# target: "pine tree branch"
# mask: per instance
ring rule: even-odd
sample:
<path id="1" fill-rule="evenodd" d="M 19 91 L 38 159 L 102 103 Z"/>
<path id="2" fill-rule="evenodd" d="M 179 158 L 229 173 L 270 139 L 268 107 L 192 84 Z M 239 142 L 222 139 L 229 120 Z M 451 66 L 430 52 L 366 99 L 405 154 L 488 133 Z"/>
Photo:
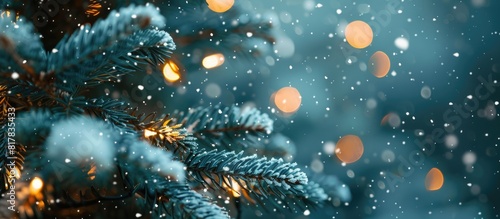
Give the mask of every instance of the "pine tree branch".
<path id="1" fill-rule="evenodd" d="M 351 200 L 351 193 L 348 187 L 343 183 L 335 176 L 333 175 L 329 175 L 321 173 L 314 173 L 311 171 L 305 171 L 308 176 L 310 176 L 310 179 L 316 183 L 325 190 L 328 197 L 332 199 L 332 200 L 336 199 L 343 202 L 347 202 Z"/>
<path id="2" fill-rule="evenodd" d="M 234 106 L 228 107 L 222 107 L 220 104 L 205 108 L 199 108 L 189 111 L 186 115 L 180 114 L 179 120 L 189 132 L 193 133 L 206 148 L 221 147 L 224 149 L 238 150 L 244 148 L 261 146 L 260 140 L 272 132 L 273 121 L 269 118 L 267 114 L 262 113 L 254 108 L 241 111 L 239 107 Z"/>
<path id="3" fill-rule="evenodd" d="M 126 199 L 132 197 L 137 191 L 139 187 L 137 186 L 130 189 L 123 194 L 111 196 L 104 196 L 99 193 L 94 187 L 90 187 L 90 192 L 96 197 L 93 199 L 85 199 L 82 193 L 80 191 L 79 196 L 80 200 L 76 200 L 71 197 L 67 192 L 63 191 L 63 197 L 66 202 L 60 202 L 56 204 L 57 209 L 58 208 L 74 208 L 88 206 L 103 202 L 104 201 L 113 201 Z"/>
<path id="4" fill-rule="evenodd" d="M 297 168 L 295 168 L 296 164 L 285 163 L 280 159 L 257 158 L 257 156 L 251 156 L 243 157 L 243 151 L 237 154 L 233 152 L 218 152 L 217 150 L 207 151 L 189 155 L 184 162 L 187 168 L 187 170 L 194 179 L 208 187 L 214 187 L 223 188 L 228 187 L 233 188 L 233 180 L 240 185 L 242 189 L 249 191 L 259 197 L 267 197 L 271 195 L 281 198 L 289 194 L 298 195 L 303 194 L 303 186 L 307 184 L 308 180 L 306 175 Z"/>
<path id="5" fill-rule="evenodd" d="M 87 101 L 85 105 L 84 110 L 88 115 L 94 116 L 114 126 L 119 129 L 123 130 L 126 132 L 132 133 L 138 124 L 139 123 L 138 119 L 134 116 L 130 115 L 128 112 L 130 109 L 129 105 L 122 101 L 115 100 L 106 98 L 94 98 Z"/>
<path id="6" fill-rule="evenodd" d="M 108 63 L 94 69 L 88 73 L 86 81 L 85 81 L 88 86 L 96 85 L 103 82 L 116 81 L 121 76 L 135 71 L 140 72 L 147 71 L 146 66 L 153 66 L 154 69 L 159 65 L 164 63 L 166 58 L 170 57 L 171 53 L 175 49 L 175 45 L 171 37 L 167 32 L 150 29 L 138 31 L 120 42 L 115 44 L 109 51 L 113 51 L 116 56 L 109 57 Z"/>
<path id="7" fill-rule="evenodd" d="M 122 167 L 130 167 L 126 169 L 137 178 L 142 178 L 147 179 L 151 173 L 167 178 L 178 180 L 183 182 L 185 178 L 184 166 L 181 162 L 172 160 L 174 159 L 171 153 L 159 148 L 153 146 L 143 141 L 137 140 L 131 140 L 131 142 L 122 142 L 127 145 L 127 147 L 123 147 L 118 151 L 120 155 L 118 161 Z"/>
<path id="8" fill-rule="evenodd" d="M 152 190 L 151 194 L 154 194 L 155 200 L 149 199 L 149 203 L 158 204 L 162 207 L 153 209 L 155 210 L 157 215 L 162 215 L 164 211 L 175 218 L 192 218 L 215 219 L 225 219 L 230 218 L 223 208 L 211 203 L 202 196 L 189 188 L 189 187 L 183 184 L 163 179 L 157 179 L 159 182 L 148 184 L 148 189 Z M 178 211 L 173 210 L 178 208 Z"/>
<path id="9" fill-rule="evenodd" d="M 184 2 L 180 1 L 169 0 L 158 4 L 167 20 L 181 20 L 185 22 L 173 22 L 166 27 L 166 31 L 172 33 L 174 40 L 178 45 L 178 54 L 191 54 L 195 51 L 200 50 L 204 52 L 203 56 L 211 53 L 220 52 L 224 53 L 226 57 L 235 56 L 243 56 L 245 61 L 252 60 L 268 51 L 270 46 L 274 44 L 275 38 L 272 30 L 273 25 L 269 19 L 258 16 L 246 10 L 237 3 L 228 11 L 222 14 L 214 12 L 208 9 L 206 1 L 201 0 Z M 188 71 L 196 71 L 200 68 L 201 58 L 183 58 L 182 62 Z M 246 36 L 251 33 L 251 37 Z"/>
<path id="10" fill-rule="evenodd" d="M 48 61 L 48 72 L 57 72 L 58 76 L 57 87 L 67 91 L 72 91 L 72 87 L 76 84 L 82 84 L 89 79 L 89 73 L 106 65 L 114 58 L 125 56 L 129 53 L 134 52 L 144 42 L 131 42 L 128 38 L 134 39 L 134 33 L 153 27 L 163 27 L 165 24 L 164 19 L 154 7 L 150 6 L 130 6 L 117 11 L 113 11 L 106 19 L 97 21 L 92 27 L 88 25 L 81 26 L 80 30 L 76 31 L 70 36 L 63 38 L 49 56 Z M 101 74 L 94 72 L 94 80 L 98 80 L 100 75 L 102 80 L 107 80 L 110 76 L 105 73 Z M 172 43 L 166 43 L 163 45 L 170 48 Z M 161 40 L 165 40 L 165 34 Z"/>
<path id="11" fill-rule="evenodd" d="M 25 73 L 29 75 L 34 78 L 36 74 L 44 69 L 47 58 L 47 56 L 39 38 L 34 32 L 32 24 L 26 22 L 26 18 L 22 17 L 16 20 L 15 17 L 15 13 L 10 11 L 5 15 L 0 16 L 0 42 L 0 75 L 5 76 L 11 76 L 4 74 L 8 72 L 17 72 L 21 74 Z"/>

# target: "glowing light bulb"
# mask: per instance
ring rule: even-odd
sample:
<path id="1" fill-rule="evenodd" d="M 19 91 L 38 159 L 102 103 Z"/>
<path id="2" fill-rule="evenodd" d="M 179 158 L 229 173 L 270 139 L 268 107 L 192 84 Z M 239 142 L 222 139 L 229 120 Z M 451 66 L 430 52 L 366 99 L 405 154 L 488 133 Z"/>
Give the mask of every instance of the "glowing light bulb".
<path id="1" fill-rule="evenodd" d="M 353 47 L 358 49 L 362 49 L 367 47 L 370 45 L 373 40 L 373 32 L 370 26 L 366 23 L 362 21 L 357 20 L 352 22 L 347 25 L 344 34 L 345 32 L 345 37 L 348 43 Z"/>
<path id="2" fill-rule="evenodd" d="M 31 194 L 36 194 L 40 192 L 43 186 L 43 181 L 38 177 L 34 177 L 29 186 L 29 190 Z"/>
<path id="3" fill-rule="evenodd" d="M 274 95 L 274 102 L 278 109 L 284 113 L 292 113 L 296 112 L 299 108 L 301 104 L 301 96 L 299 92 L 296 88 L 290 87 L 284 87 L 277 91 Z"/>
<path id="4" fill-rule="evenodd" d="M 175 82 L 176 82 L 181 78 L 180 69 L 177 64 L 175 64 L 172 60 L 168 60 L 166 64 L 164 65 L 163 69 L 163 73 L 164 77 L 167 81 L 172 83 Z"/>
<path id="5" fill-rule="evenodd" d="M 444 177 L 441 171 L 437 168 L 432 168 L 427 174 L 425 180 L 425 185 L 426 189 L 430 191 L 434 191 L 438 190 L 443 186 L 444 182 Z"/>
<path id="6" fill-rule="evenodd" d="M 16 179 L 20 179 L 21 177 L 21 172 L 19 168 L 17 167 L 15 167 L 15 177 Z"/>
<path id="7" fill-rule="evenodd" d="M 335 152 L 336 156 L 343 162 L 346 163 L 351 163 L 355 162 L 360 159 L 363 154 L 364 150 L 364 148 L 363 144 L 361 140 L 358 136 L 352 135 L 348 135 L 344 136 L 338 141 L 336 145 Z"/>
<path id="8" fill-rule="evenodd" d="M 211 10 L 218 13 L 222 13 L 228 11 L 234 4 L 234 0 L 206 0 L 207 3 L 210 10 Z"/>
<path id="9" fill-rule="evenodd" d="M 87 172 L 87 176 L 88 175 L 90 180 L 94 180 L 96 176 L 96 165 L 91 165 L 91 169 Z"/>
<path id="10" fill-rule="evenodd" d="M 158 133 L 153 131 L 146 129 L 144 131 L 144 137 L 148 138 L 149 137 L 153 136 L 157 134 Z"/>
<path id="11" fill-rule="evenodd" d="M 202 63 L 203 67 L 207 69 L 210 69 L 215 68 L 220 66 L 224 63 L 225 59 L 223 55 L 224 54 L 218 53 L 210 55 L 209 55 L 203 58 Z"/>
<path id="12" fill-rule="evenodd" d="M 239 185 L 233 178 L 232 180 L 232 188 L 230 189 L 233 196 L 233 197 L 237 198 L 241 196 L 241 190 Z"/>

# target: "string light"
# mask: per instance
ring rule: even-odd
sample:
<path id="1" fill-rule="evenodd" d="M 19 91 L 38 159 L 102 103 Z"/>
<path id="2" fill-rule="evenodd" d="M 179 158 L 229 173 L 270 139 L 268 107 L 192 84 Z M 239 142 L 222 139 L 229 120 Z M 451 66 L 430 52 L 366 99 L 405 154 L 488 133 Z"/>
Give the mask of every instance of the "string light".
<path id="1" fill-rule="evenodd" d="M 85 12 L 85 14 L 89 15 L 90 16 L 96 16 L 100 14 L 100 10 L 102 7 L 102 5 L 96 0 L 91 0 Z"/>
<path id="2" fill-rule="evenodd" d="M 231 193 L 233 197 L 238 198 L 241 196 L 241 192 L 242 192 L 241 188 L 238 182 L 235 181 L 237 180 L 231 179 L 231 186 L 227 185 L 224 182 L 223 187 L 225 188 Z"/>
<path id="3" fill-rule="evenodd" d="M 147 129 L 145 129 L 144 132 L 144 137 L 148 138 L 149 137 L 157 135 L 157 132 L 152 131 Z"/>
<path id="4" fill-rule="evenodd" d="M 96 166 L 97 165 L 93 164 L 92 163 L 91 168 L 87 173 L 87 176 L 88 174 L 90 180 L 94 180 L 96 176 Z"/>
<path id="5" fill-rule="evenodd" d="M 164 77 L 167 81 L 168 82 L 172 83 L 176 82 L 181 78 L 180 69 L 178 65 L 173 61 L 172 60 L 168 60 L 164 66 L 163 69 L 163 73 Z"/>
<path id="6" fill-rule="evenodd" d="M 38 177 L 34 177 L 32 181 L 30 183 L 29 188 L 30 194 L 38 194 L 41 190 L 43 186 L 43 181 Z"/>
<path id="7" fill-rule="evenodd" d="M 202 63 L 203 67 L 207 69 L 212 69 L 220 66 L 224 63 L 225 59 L 223 54 L 219 53 L 215 53 L 217 54 L 212 54 L 207 56 L 203 58 Z"/>

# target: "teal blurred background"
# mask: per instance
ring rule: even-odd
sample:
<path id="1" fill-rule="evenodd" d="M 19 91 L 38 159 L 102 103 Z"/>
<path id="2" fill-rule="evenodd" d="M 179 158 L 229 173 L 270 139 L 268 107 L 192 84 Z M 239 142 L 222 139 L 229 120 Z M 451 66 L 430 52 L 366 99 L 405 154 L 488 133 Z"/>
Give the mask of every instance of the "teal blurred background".
<path id="1" fill-rule="evenodd" d="M 209 70 L 202 69 L 187 74 L 187 82 L 177 87 L 166 87 L 164 97 L 154 97 L 146 102 L 153 106 L 164 106 L 167 112 L 195 106 L 221 103 L 256 107 L 275 117 L 275 129 L 289 137 L 297 147 L 293 160 L 313 171 L 336 176 L 352 191 L 351 202 L 332 201 L 332 206 L 303 216 L 281 215 L 245 209 L 245 218 L 327 218 L 498 218 L 500 204 L 498 143 L 500 136 L 497 112 L 500 90 L 493 81 L 499 79 L 500 63 L 500 2 L 495 0 L 437 1 L 388 0 L 364 1 L 293 0 L 287 1 L 264 1 L 237 1 L 240 7 L 256 13 L 247 16 L 260 16 L 272 20 L 277 43 L 273 46 L 258 44 L 259 48 L 270 53 L 249 62 L 238 57 L 227 57 L 223 66 Z M 331 147 L 343 136 L 349 134 L 360 136 L 364 144 L 364 155 L 356 163 L 344 165 L 331 153 Z M 354 49 L 345 42 L 343 30 L 348 23 L 355 20 L 366 21 L 374 31 L 373 43 L 365 49 Z M 274 105 L 271 97 L 279 88 L 293 86 L 301 93 L 302 103 L 298 111 L 291 115 L 282 115 Z M 391 69 L 385 78 L 376 78 L 367 69 L 369 58 L 376 51 L 384 51 L 391 59 Z M 432 167 L 442 170 L 445 182 L 439 191 L 426 191 L 425 176 Z M 419 147 L 418 142 L 425 142 L 426 152 Z M 384 116 L 388 120 L 381 125 Z M 476 89 L 482 87 L 478 96 Z"/>

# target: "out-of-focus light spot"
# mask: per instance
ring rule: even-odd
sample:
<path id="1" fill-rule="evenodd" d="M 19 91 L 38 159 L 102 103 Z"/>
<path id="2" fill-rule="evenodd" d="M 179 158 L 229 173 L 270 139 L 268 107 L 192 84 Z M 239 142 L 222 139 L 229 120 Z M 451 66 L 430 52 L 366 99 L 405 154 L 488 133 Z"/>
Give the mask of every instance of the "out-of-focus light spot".
<path id="1" fill-rule="evenodd" d="M 303 214 L 305 215 L 303 216 L 307 216 L 310 215 L 310 211 L 309 210 L 305 210 Z"/>
<path id="2" fill-rule="evenodd" d="M 215 83 L 211 83 L 206 86 L 205 91 L 206 95 L 211 98 L 216 98 L 220 96 L 222 91 L 219 85 Z"/>
<path id="3" fill-rule="evenodd" d="M 305 0 L 303 3 L 303 7 L 306 11 L 310 11 L 314 9 L 315 5 L 315 1 L 313 0 Z"/>
<path id="4" fill-rule="evenodd" d="M 391 112 L 384 116 L 381 121 L 381 125 L 389 124 L 390 126 L 396 128 L 394 127 L 399 127 L 401 123 L 401 120 L 398 114 L 394 113 Z"/>
<path id="5" fill-rule="evenodd" d="M 407 50 L 409 47 L 409 43 L 408 39 L 407 39 L 403 37 L 400 37 L 396 38 L 394 43 L 396 47 L 400 49 L 401 50 Z"/>
<path id="6" fill-rule="evenodd" d="M 11 78 L 15 80 L 17 80 L 19 78 L 19 74 L 17 72 L 13 72 L 11 75 Z"/>
<path id="7" fill-rule="evenodd" d="M 431 89 L 427 86 L 423 86 L 425 87 L 422 87 L 420 94 L 421 94 L 422 98 L 427 99 L 429 99 L 430 98 L 432 93 Z"/>
<path id="8" fill-rule="evenodd" d="M 101 11 L 102 5 L 96 0 L 91 0 L 85 12 L 85 14 L 89 15 L 90 16 L 96 16 L 100 14 L 100 9 Z"/>
<path id="9" fill-rule="evenodd" d="M 383 52 L 381 51 L 376 51 L 370 58 L 368 66 L 370 70 L 371 73 L 378 78 L 380 78 L 385 77 L 388 73 L 390 69 L 390 65 L 391 66 L 389 57 Z"/>
<path id="10" fill-rule="evenodd" d="M 30 183 L 29 188 L 30 194 L 38 194 L 41 190 L 43 186 L 43 181 L 38 177 L 34 177 L 32 181 Z"/>
<path id="11" fill-rule="evenodd" d="M 443 186 L 444 182 L 444 177 L 441 171 L 437 168 L 432 168 L 427 174 L 425 180 L 425 185 L 426 189 L 430 191 L 434 191 L 438 190 Z"/>
<path id="12" fill-rule="evenodd" d="M 221 53 L 215 53 L 217 54 L 212 54 L 207 56 L 203 58 L 202 63 L 203 67 L 207 69 L 212 69 L 220 66 L 224 63 L 225 59 L 223 54 Z"/>
<path id="13" fill-rule="evenodd" d="M 20 179 L 21 177 L 21 172 L 19 168 L 17 167 L 15 167 L 14 170 L 15 170 L 15 174 L 14 175 L 16 179 Z"/>
<path id="14" fill-rule="evenodd" d="M 313 172 L 319 173 L 323 171 L 324 166 L 322 162 L 318 159 L 313 159 L 311 162 L 310 167 Z"/>
<path id="15" fill-rule="evenodd" d="M 486 0 L 472 0 L 472 5 L 477 8 L 478 8 L 482 7 L 486 5 Z"/>
<path id="16" fill-rule="evenodd" d="M 359 4 L 357 8 L 358 12 L 362 14 L 365 14 L 370 12 L 371 8 L 372 7 L 368 4 Z"/>
<path id="17" fill-rule="evenodd" d="M 363 154 L 364 150 L 364 148 L 363 144 L 361 140 L 358 136 L 352 135 L 347 135 L 345 136 L 344 136 L 337 142 L 335 152 L 336 155 L 342 162 L 347 163 L 351 163 L 355 162 L 360 159 Z"/>
<path id="18" fill-rule="evenodd" d="M 206 1 L 208 5 L 209 9 L 217 13 L 223 13 L 231 9 L 234 4 L 234 0 L 206 0 Z"/>
<path id="19" fill-rule="evenodd" d="M 350 178 L 354 178 L 355 176 L 355 175 L 354 171 L 350 170 L 347 171 L 347 176 Z"/>
<path id="20" fill-rule="evenodd" d="M 326 142 L 325 142 L 323 146 L 323 152 L 329 155 L 330 155 L 334 154 L 335 150 L 335 143 L 330 141 Z"/>
<path id="21" fill-rule="evenodd" d="M 390 163 L 394 161 L 395 160 L 395 156 L 394 152 L 388 149 L 382 152 L 381 157 L 384 162 Z"/>
<path id="22" fill-rule="evenodd" d="M 164 65 L 163 72 L 164 77 L 167 81 L 172 83 L 175 82 L 176 82 L 181 78 L 180 69 L 176 63 L 171 60 L 168 60 L 166 64 Z"/>
<path id="23" fill-rule="evenodd" d="M 453 149 L 457 147 L 459 142 L 457 137 L 455 136 L 457 135 L 450 134 L 445 137 L 445 144 L 449 149 Z"/>
<path id="24" fill-rule="evenodd" d="M 301 96 L 299 92 L 296 88 L 290 87 L 284 87 L 277 91 L 274 96 L 274 102 L 278 109 L 284 113 L 292 113 L 296 112 L 299 108 L 301 103 Z"/>
<path id="25" fill-rule="evenodd" d="M 233 197 L 237 198 L 241 196 L 241 189 L 238 182 L 236 182 L 233 178 L 232 181 L 232 185 L 231 192 L 233 196 Z"/>
<path id="26" fill-rule="evenodd" d="M 463 155 L 462 160 L 463 162 L 466 166 L 470 166 L 474 164 L 475 163 L 477 158 L 475 153 L 470 151 L 468 152 L 467 152 Z"/>
<path id="27" fill-rule="evenodd" d="M 366 71 L 367 70 L 367 66 L 366 63 L 362 62 L 360 62 L 359 65 L 360 70 L 362 71 Z"/>
<path id="28" fill-rule="evenodd" d="M 231 183 L 228 184 L 226 183 L 223 184 L 223 188 L 225 188 L 233 197 L 237 198 L 241 196 L 241 192 L 242 192 L 238 182 L 236 180 L 232 179 L 231 178 Z M 224 169 L 229 169 L 226 167 L 224 167 Z"/>
<path id="29" fill-rule="evenodd" d="M 372 109 L 376 108 L 377 104 L 377 101 L 375 99 L 371 98 L 367 100 L 366 105 L 366 106 L 368 109 Z"/>
<path id="30" fill-rule="evenodd" d="M 144 137 L 147 138 L 153 136 L 157 134 L 158 133 L 153 131 L 146 129 L 144 131 Z"/>
<path id="31" fill-rule="evenodd" d="M 91 168 L 87 173 L 87 176 L 88 174 L 90 180 L 94 180 L 96 176 L 96 165 L 92 165 Z"/>
<path id="32" fill-rule="evenodd" d="M 457 52 L 452 55 L 455 57 L 459 57 L 459 53 Z"/>
<path id="33" fill-rule="evenodd" d="M 373 39 L 373 32 L 370 26 L 366 23 L 362 21 L 357 20 L 350 23 L 346 26 L 345 31 L 345 36 L 348 43 L 353 47 L 358 49 L 362 49 L 368 47 L 371 43 Z"/>
<path id="34" fill-rule="evenodd" d="M 295 46 L 294 42 L 288 37 L 286 36 L 282 36 L 277 38 L 275 43 L 273 47 L 274 51 L 274 53 L 280 57 L 285 58 L 292 57 L 294 54 L 295 50 Z"/>

